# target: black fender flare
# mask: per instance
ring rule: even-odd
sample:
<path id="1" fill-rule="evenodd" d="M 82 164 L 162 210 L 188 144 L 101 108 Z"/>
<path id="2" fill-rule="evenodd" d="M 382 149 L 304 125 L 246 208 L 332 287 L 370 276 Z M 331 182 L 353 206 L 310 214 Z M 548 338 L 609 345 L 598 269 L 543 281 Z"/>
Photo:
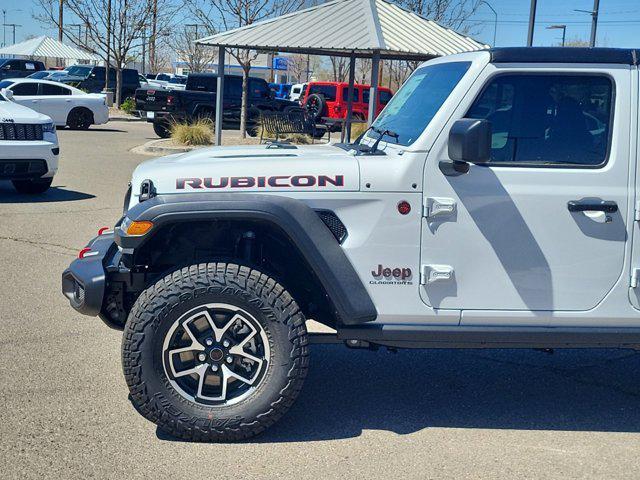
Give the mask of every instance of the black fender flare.
<path id="1" fill-rule="evenodd" d="M 314 210 L 300 200 L 276 195 L 233 193 L 191 193 L 175 195 L 160 195 L 136 205 L 127 212 L 127 217 L 134 221 L 152 221 L 154 226 L 148 235 L 140 237 L 128 236 L 119 226 L 115 230 L 115 242 L 121 247 L 123 254 L 130 254 L 142 247 L 155 231 L 168 224 L 197 220 L 237 219 L 258 220 L 273 224 L 286 234 L 316 275 L 332 303 L 340 323 L 347 325 L 355 325 L 376 320 L 377 310 L 357 273 L 342 248 Z"/>

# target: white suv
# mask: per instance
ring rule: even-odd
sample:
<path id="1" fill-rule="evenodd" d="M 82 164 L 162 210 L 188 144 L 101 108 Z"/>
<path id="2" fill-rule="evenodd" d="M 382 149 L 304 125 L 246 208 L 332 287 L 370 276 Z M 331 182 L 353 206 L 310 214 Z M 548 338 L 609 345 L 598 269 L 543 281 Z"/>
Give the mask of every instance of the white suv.
<path id="1" fill-rule="evenodd" d="M 17 191 L 21 193 L 42 193 L 50 187 L 58 166 L 59 145 L 54 124 L 50 117 L 18 104 L 10 100 L 11 96 L 4 89 L 0 93 L 0 180 L 11 180 Z"/>

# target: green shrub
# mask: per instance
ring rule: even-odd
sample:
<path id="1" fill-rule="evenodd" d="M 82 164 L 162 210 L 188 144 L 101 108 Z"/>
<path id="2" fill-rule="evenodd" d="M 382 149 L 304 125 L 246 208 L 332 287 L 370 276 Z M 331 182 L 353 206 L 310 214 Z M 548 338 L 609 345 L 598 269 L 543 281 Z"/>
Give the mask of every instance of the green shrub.
<path id="1" fill-rule="evenodd" d="M 135 101 L 133 98 L 129 97 L 122 102 L 120 106 L 120 110 L 121 110 L 128 114 L 132 114 L 135 110 L 136 104 L 135 106 Z"/>
<path id="2" fill-rule="evenodd" d="M 214 137 L 212 129 L 213 122 L 203 118 L 192 123 L 176 123 L 171 126 L 171 138 L 178 144 L 193 146 L 200 145 L 209 145 L 213 144 Z"/>

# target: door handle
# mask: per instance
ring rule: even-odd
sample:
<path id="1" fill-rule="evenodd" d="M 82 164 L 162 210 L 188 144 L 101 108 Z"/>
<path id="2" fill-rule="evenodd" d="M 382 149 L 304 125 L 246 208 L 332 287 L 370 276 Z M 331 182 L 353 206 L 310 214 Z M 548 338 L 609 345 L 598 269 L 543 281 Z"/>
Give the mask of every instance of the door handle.
<path id="1" fill-rule="evenodd" d="M 605 213 L 614 213 L 618 211 L 618 207 L 616 201 L 584 201 L 574 200 L 567 203 L 567 207 L 570 212 L 576 212 L 599 211 Z"/>

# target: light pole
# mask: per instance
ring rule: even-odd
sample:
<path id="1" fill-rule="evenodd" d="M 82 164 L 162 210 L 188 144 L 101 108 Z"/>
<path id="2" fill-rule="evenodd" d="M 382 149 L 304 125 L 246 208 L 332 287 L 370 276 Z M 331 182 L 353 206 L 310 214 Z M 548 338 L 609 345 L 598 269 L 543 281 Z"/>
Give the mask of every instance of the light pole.
<path id="1" fill-rule="evenodd" d="M 562 47 L 566 46 L 565 45 L 566 33 L 566 25 L 552 25 L 545 28 L 550 30 L 555 29 L 562 29 Z"/>
<path id="2" fill-rule="evenodd" d="M 594 47 L 596 42 L 596 38 L 597 24 L 599 12 L 599 0 L 594 0 L 593 9 L 591 10 L 585 10 L 575 9 L 574 11 L 591 14 L 592 18 L 592 21 L 590 39 L 590 47 Z"/>
<path id="3" fill-rule="evenodd" d="M 2 9 L 3 19 L 3 40 L 2 47 L 6 46 L 6 26 L 10 26 L 7 23 L 6 17 L 7 13 L 14 12 L 20 12 L 23 10 L 19 9 Z"/>
<path id="4" fill-rule="evenodd" d="M 78 31 L 77 40 L 78 38 L 77 44 L 80 46 L 82 46 L 82 30 L 81 30 L 83 26 L 82 24 L 68 24 L 67 27 L 77 27 Z"/>
<path id="5" fill-rule="evenodd" d="M 2 25 L 5 27 L 12 27 L 12 34 L 13 44 L 17 43 L 16 42 L 16 27 L 22 27 L 22 25 L 17 24 L 13 23 L 9 23 L 9 24 L 6 23 Z"/>
<path id="6" fill-rule="evenodd" d="M 498 15 L 496 11 L 491 4 L 484 0 L 481 0 L 479 4 L 483 4 L 487 6 L 493 13 L 495 17 L 494 22 L 493 42 L 492 46 L 494 46 L 494 48 L 496 43 L 497 25 L 498 19 Z"/>
<path id="7" fill-rule="evenodd" d="M 529 22 L 528 31 L 527 46 L 531 47 L 533 43 L 534 32 L 536 12 L 537 4 L 537 0 L 531 0 Z"/>

